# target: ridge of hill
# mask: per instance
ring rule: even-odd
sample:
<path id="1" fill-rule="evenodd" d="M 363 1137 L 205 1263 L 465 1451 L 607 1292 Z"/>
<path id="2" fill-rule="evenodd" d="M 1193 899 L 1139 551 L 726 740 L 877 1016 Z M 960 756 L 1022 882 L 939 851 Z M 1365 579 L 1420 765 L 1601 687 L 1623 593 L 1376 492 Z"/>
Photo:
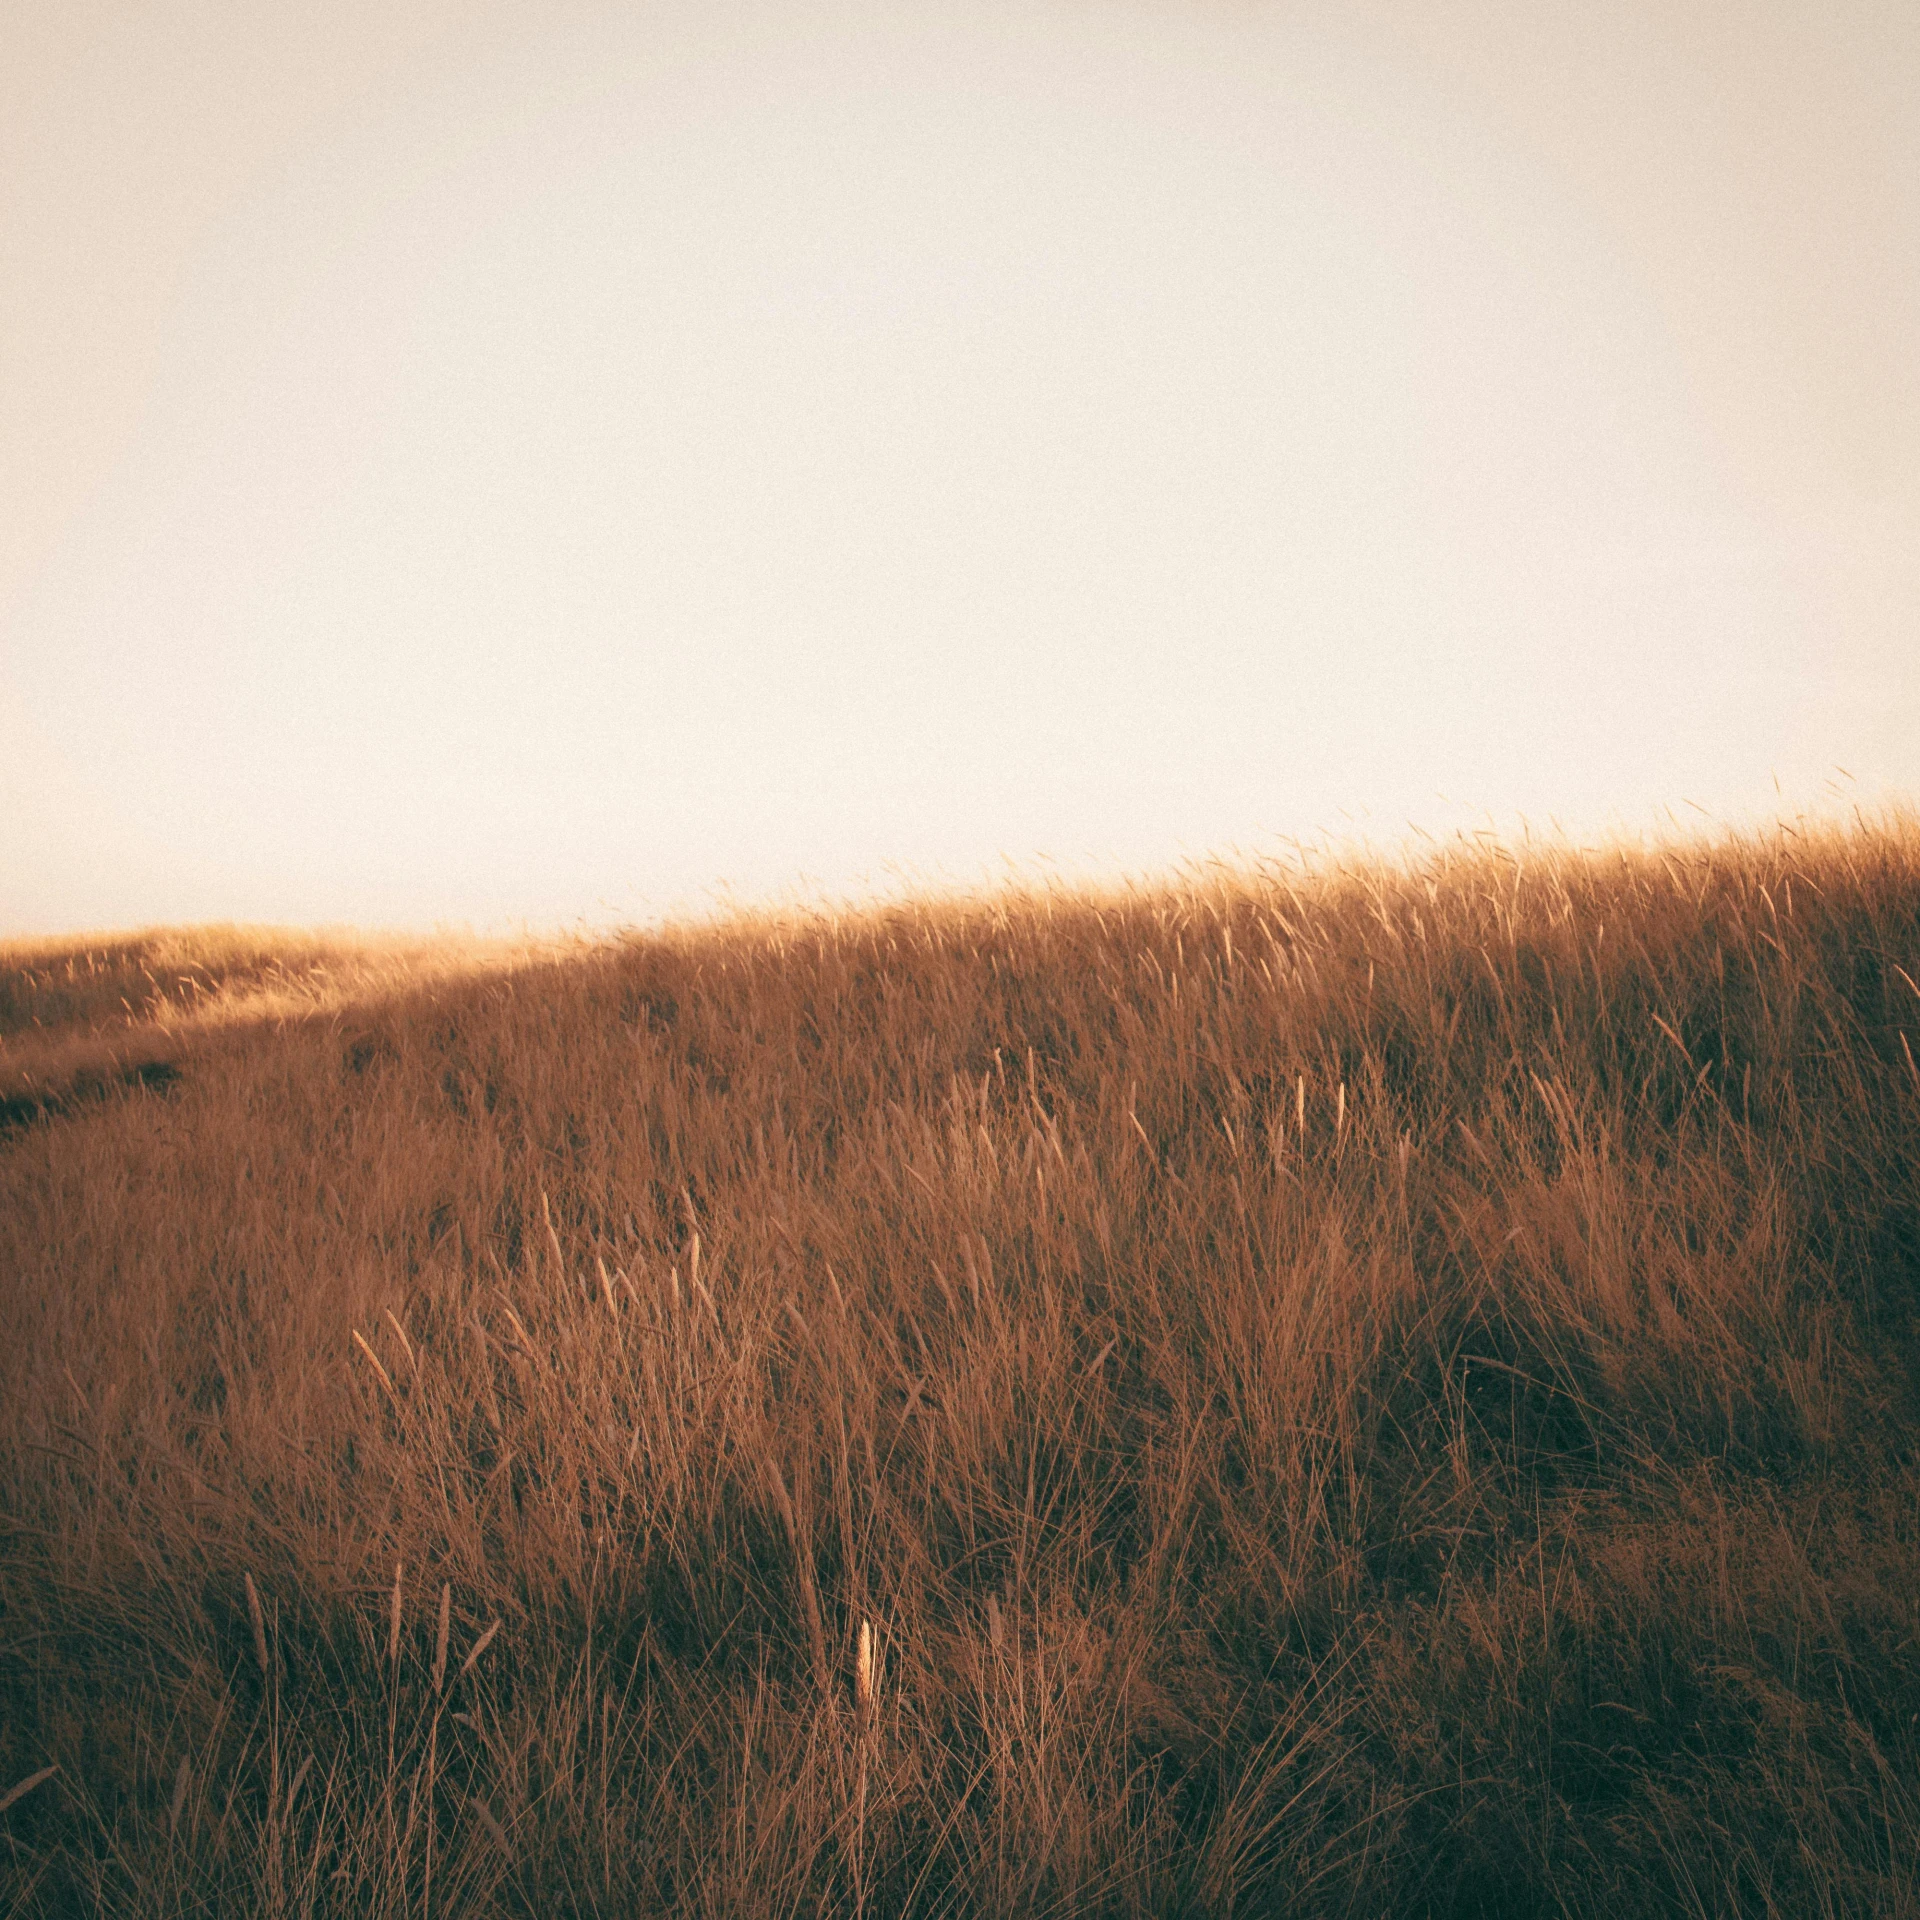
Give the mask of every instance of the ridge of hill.
<path id="1" fill-rule="evenodd" d="M 376 945 L 229 929 L 0 947 L 0 1848 L 19 1914 L 1799 1914 L 1920 1908 L 1920 825 L 1899 815 L 1638 850 L 1447 846 L 1411 863 L 1200 871 L 1160 885 L 769 914 L 556 950 Z"/>

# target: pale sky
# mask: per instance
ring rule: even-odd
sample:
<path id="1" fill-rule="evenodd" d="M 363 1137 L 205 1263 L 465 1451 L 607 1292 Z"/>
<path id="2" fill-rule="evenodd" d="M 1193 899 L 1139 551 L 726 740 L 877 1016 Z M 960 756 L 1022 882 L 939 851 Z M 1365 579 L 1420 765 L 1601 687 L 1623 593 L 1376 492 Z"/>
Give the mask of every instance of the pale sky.
<path id="1" fill-rule="evenodd" d="M 0 34 L 0 935 L 214 919 L 541 927 L 643 918 L 713 898 L 979 876 L 1000 862 L 1139 872 L 1281 838 L 1526 820 L 1573 831 L 1920 790 L 1920 9 L 1909 0 L 1401 0 L 1287 7 L 1242 0 L 540 0 L 5 0 Z"/>

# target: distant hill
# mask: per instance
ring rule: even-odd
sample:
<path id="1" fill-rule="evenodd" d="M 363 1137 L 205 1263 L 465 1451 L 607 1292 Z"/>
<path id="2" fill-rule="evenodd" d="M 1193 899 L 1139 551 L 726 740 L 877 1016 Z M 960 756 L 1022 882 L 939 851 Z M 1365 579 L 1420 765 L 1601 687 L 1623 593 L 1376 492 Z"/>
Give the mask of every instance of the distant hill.
<path id="1" fill-rule="evenodd" d="M 1819 1914 L 1920 1908 L 1920 824 L 1897 816 L 1636 850 L 1451 845 L 1417 862 L 1199 872 L 1155 886 L 924 900 L 841 914 L 790 911 L 546 951 L 216 930 L 0 947 L 0 1850 L 16 1914 Z"/>

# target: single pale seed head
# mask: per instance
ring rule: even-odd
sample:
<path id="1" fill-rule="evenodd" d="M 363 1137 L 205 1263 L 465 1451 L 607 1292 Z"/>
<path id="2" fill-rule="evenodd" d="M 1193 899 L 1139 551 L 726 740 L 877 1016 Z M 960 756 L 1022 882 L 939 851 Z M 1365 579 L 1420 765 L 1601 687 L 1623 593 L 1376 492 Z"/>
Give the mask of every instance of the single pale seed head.
<path id="1" fill-rule="evenodd" d="M 402 1323 L 389 1307 L 384 1313 L 400 1342 L 403 1350 L 406 1354 L 410 1369 L 417 1366 L 417 1359 L 411 1342 Z"/>
<path id="2" fill-rule="evenodd" d="M 875 1657 L 872 1627 L 869 1621 L 863 1620 L 859 1629 L 856 1671 L 856 1699 L 863 1714 L 872 1713 L 876 1691 Z"/>
<path id="3" fill-rule="evenodd" d="M 456 1678 L 464 1679 L 474 1666 L 498 1633 L 501 1622 L 496 1618 L 488 1627 L 467 1655 Z"/>

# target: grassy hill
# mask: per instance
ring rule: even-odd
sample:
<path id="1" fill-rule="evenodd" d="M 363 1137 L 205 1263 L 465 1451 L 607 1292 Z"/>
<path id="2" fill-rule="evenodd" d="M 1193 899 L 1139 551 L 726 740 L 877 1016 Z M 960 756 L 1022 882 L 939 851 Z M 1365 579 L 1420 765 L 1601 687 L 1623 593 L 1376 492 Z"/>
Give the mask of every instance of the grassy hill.
<path id="1" fill-rule="evenodd" d="M 0 1860 L 0 1914 L 1176 1915 L 1897 1914 L 1920 1911 L 1920 826 L 1899 818 L 1629 853 L 1449 847 L 1412 866 L 1197 874 L 1161 887 L 770 916 L 575 949 L 386 948 L 227 930 L 0 949 Z"/>

